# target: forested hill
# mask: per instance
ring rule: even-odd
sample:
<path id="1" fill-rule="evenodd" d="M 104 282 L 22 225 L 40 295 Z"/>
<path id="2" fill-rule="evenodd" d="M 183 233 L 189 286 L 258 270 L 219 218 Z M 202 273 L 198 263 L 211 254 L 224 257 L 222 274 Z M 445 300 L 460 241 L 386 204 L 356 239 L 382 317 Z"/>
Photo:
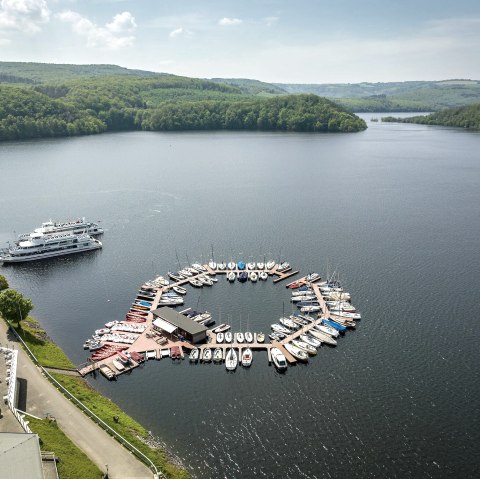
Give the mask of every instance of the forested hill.
<path id="1" fill-rule="evenodd" d="M 424 116 L 418 116 L 406 118 L 400 118 L 388 117 L 382 118 L 382 121 L 387 122 L 396 122 L 411 123 L 457 127 L 461 127 L 467 129 L 480 130 L 480 103 L 477 104 L 456 108 L 447 109 Z"/>
<path id="2" fill-rule="evenodd" d="M 237 86 L 197 79 L 167 75 L 155 75 L 137 76 L 133 75 L 109 76 L 101 76 L 62 81 L 61 76 L 55 81 L 28 83 L 0 83 L 0 140 L 9 140 L 55 136 L 66 136 L 125 130 L 266 130 L 324 132 L 354 132 L 367 128 L 364 121 L 327 100 L 314 95 L 290 95 L 267 98 L 246 94 Z M 25 72 L 17 71 L 15 76 L 26 78 Z"/>

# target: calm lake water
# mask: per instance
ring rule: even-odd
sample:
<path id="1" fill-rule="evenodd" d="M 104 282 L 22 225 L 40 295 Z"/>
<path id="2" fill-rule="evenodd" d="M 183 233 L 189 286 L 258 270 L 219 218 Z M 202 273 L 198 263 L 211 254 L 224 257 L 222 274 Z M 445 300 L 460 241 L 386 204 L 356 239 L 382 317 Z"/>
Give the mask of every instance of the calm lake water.
<path id="1" fill-rule="evenodd" d="M 355 134 L 210 133 L 130 133 L 0 144 L 0 240 L 2 244 L 46 220 L 82 217 L 101 219 L 106 231 L 101 252 L 0 268 L 12 285 L 34 300 L 36 317 L 76 364 L 84 361 L 83 340 L 106 321 L 122 318 L 143 281 L 181 265 L 210 258 L 212 243 L 216 259 L 286 259 L 303 273 L 338 271 L 363 317 L 356 330 L 346 333 L 335 350 L 324 346 L 308 365 L 291 366 L 283 376 L 267 365 L 266 354 L 255 353 L 252 368 L 227 374 L 224 367 L 155 360 L 110 384 L 102 378 L 88 380 L 164 441 L 197 478 L 332 478 L 479 477 L 480 403 L 478 303 L 480 215 L 480 133 L 418 125 L 372 123 L 368 114 L 369 130 Z M 229 284 L 222 280 L 211 289 L 189 290 L 185 305 L 211 310 L 218 322 L 230 321 L 236 328 L 267 331 L 271 323 L 291 308 L 284 284 Z"/>

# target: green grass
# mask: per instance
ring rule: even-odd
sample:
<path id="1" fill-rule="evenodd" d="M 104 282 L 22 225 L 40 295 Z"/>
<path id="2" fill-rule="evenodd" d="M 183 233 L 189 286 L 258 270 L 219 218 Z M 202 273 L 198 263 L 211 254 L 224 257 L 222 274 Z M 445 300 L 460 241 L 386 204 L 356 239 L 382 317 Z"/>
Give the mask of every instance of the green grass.
<path id="1" fill-rule="evenodd" d="M 98 479 L 103 477 L 102 471 L 72 442 L 69 439 L 58 426 L 56 422 L 52 421 L 29 418 L 29 426 L 34 433 L 38 434 L 40 438 L 41 450 L 53 452 L 59 459 L 57 466 L 60 478 L 63 479 Z"/>
<path id="2" fill-rule="evenodd" d="M 45 367 L 62 368 L 76 368 L 73 364 L 62 350 L 47 336 L 45 331 L 41 329 L 37 320 L 29 316 L 26 320 L 20 322 L 20 328 L 15 323 L 13 325 L 18 333 L 36 357 L 41 365 Z"/>
<path id="3" fill-rule="evenodd" d="M 145 455 L 171 479 L 187 479 L 189 476 L 186 470 L 177 467 L 169 462 L 165 452 L 157 448 L 152 448 L 140 440 L 137 436 L 147 439 L 148 435 L 146 429 L 133 419 L 126 414 L 114 403 L 109 399 L 99 393 L 86 383 L 83 379 L 55 373 L 51 375 L 61 384 L 114 430 L 126 439 Z M 118 418 L 118 423 L 113 419 L 116 415 Z"/>

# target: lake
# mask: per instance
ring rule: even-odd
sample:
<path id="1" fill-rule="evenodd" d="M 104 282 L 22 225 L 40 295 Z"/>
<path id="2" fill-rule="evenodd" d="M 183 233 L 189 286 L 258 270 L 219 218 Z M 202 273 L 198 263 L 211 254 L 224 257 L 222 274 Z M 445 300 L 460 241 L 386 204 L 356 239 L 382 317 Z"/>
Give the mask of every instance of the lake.
<path id="1" fill-rule="evenodd" d="M 371 114 L 364 115 L 369 130 L 353 134 L 315 134 L 243 132 L 124 133 L 0 144 L 0 244 L 49 220 L 73 218 L 101 219 L 105 231 L 102 251 L 34 263 L 5 266 L 0 269 L 12 286 L 34 300 L 36 317 L 76 364 L 87 358 L 82 341 L 109 320 L 123 318 L 139 286 L 148 279 L 192 262 L 210 260 L 212 247 L 216 260 L 286 260 L 302 272 L 337 273 L 363 316 L 357 328 L 340 339 L 337 348 L 322 347 L 308 365 L 291 366 L 283 376 L 268 365 L 266 353 L 255 353 L 252 368 L 227 374 L 223 366 L 154 360 L 111 383 L 100 377 L 89 381 L 160 438 L 197 478 L 334 478 L 476 477 L 479 460 L 480 421 L 479 334 L 477 312 L 480 259 L 480 133 L 430 126 L 370 122 Z M 222 278 L 213 288 L 188 291 L 185 305 L 210 310 L 217 322 L 230 322 L 235 328 L 269 331 L 269 325 L 292 308 L 284 283 L 229 284 Z"/>

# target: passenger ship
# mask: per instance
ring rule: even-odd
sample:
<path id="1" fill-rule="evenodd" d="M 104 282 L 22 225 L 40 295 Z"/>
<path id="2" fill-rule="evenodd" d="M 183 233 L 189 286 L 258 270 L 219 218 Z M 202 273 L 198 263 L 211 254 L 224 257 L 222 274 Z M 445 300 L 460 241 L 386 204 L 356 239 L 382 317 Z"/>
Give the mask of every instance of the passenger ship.
<path id="1" fill-rule="evenodd" d="M 86 234 L 76 234 L 72 232 L 67 233 L 51 234 L 35 233 L 31 233 L 28 239 L 19 242 L 15 245 L 8 248 L 0 252 L 0 263 L 10 263 L 31 261 L 87 251 L 98 249 L 102 248 L 102 243 Z"/>
<path id="2" fill-rule="evenodd" d="M 36 228 L 33 233 L 52 234 L 72 232 L 77 235 L 86 233 L 91 236 L 99 235 L 104 233 L 104 230 L 100 227 L 98 223 L 86 221 L 85 217 L 73 221 L 59 222 L 55 222 L 51 220 L 44 222 L 40 228 Z M 20 234 L 18 240 L 28 240 L 32 234 L 32 233 Z"/>

